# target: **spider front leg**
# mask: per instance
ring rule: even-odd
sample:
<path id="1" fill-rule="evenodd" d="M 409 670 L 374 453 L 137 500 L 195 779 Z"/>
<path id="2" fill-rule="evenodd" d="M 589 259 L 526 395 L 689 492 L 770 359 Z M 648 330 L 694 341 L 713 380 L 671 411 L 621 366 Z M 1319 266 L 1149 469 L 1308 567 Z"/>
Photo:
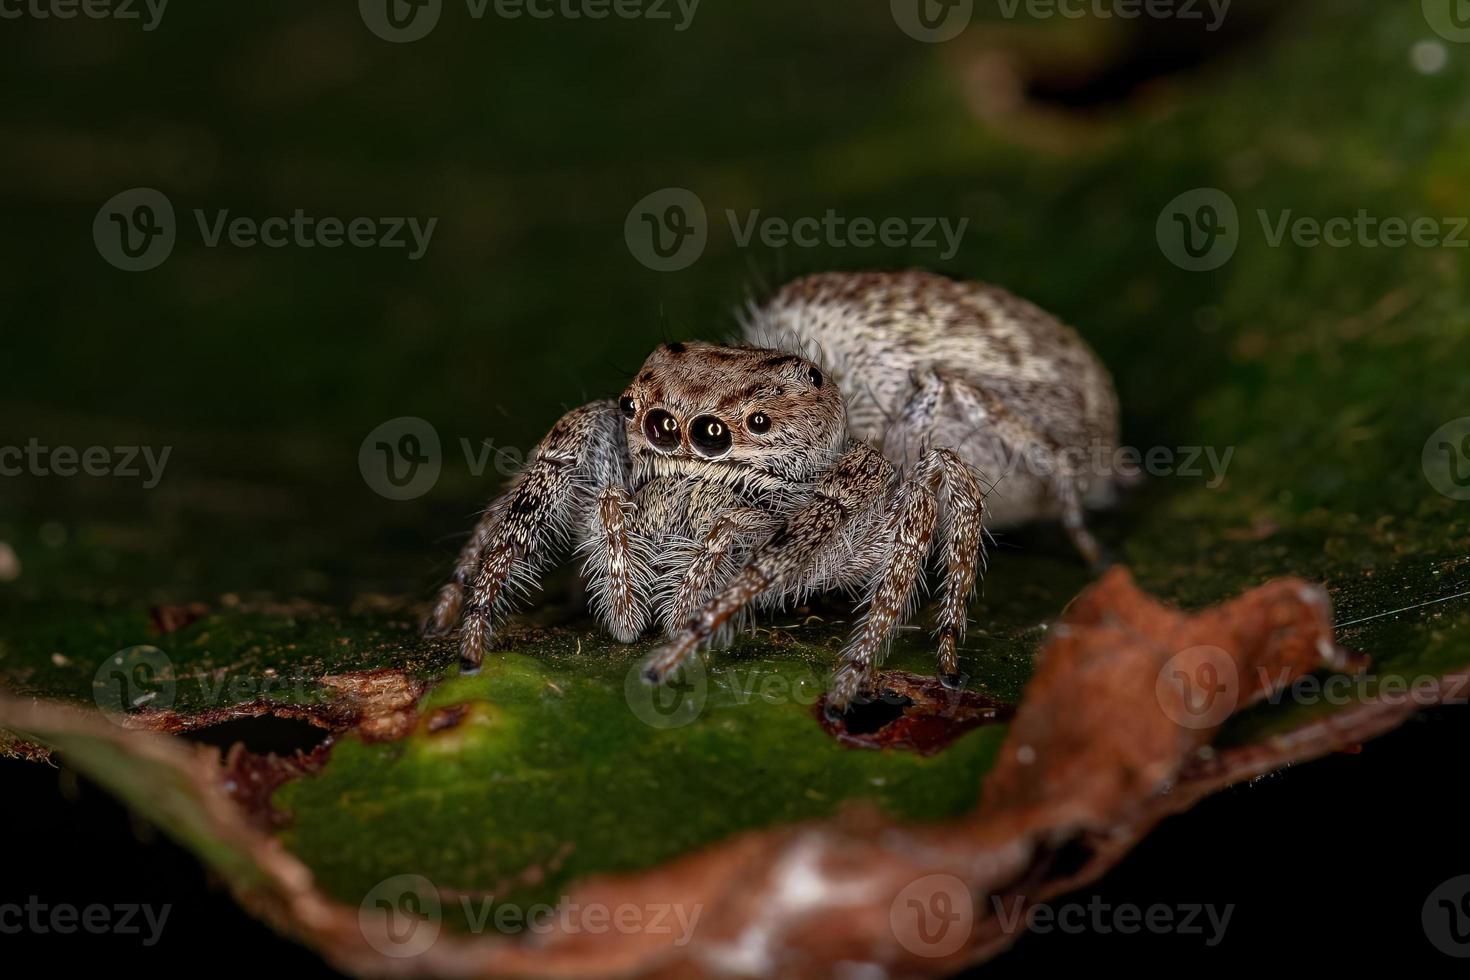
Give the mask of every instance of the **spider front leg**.
<path id="1" fill-rule="evenodd" d="M 618 641 L 631 644 L 644 631 L 649 615 L 649 597 L 652 585 L 652 556 L 648 540 L 633 527 L 638 507 L 624 487 L 614 485 L 603 489 L 597 500 L 593 525 L 588 528 L 581 550 L 586 554 L 584 568 L 595 612 Z"/>
<path id="2" fill-rule="evenodd" d="M 654 652 L 644 666 L 644 676 L 650 683 L 662 683 L 699 646 L 709 641 L 722 626 L 768 589 L 779 589 L 795 583 L 825 548 L 829 547 L 852 522 L 868 514 L 887 489 L 893 470 L 876 449 L 861 443 L 843 456 L 819 481 L 814 497 L 793 515 L 754 553 L 745 567 L 695 613 L 665 645 Z"/>
<path id="3" fill-rule="evenodd" d="M 479 666 L 496 622 L 510 606 L 512 593 L 523 591 L 555 558 L 573 524 L 584 525 L 596 488 L 627 483 L 630 467 L 623 421 L 614 401 L 593 402 L 562 417 L 533 452 L 527 464 L 485 514 L 459 555 L 454 576 L 442 589 L 425 628 L 430 633 L 444 633 L 460 623 L 460 660 L 468 670 Z"/>
<path id="4" fill-rule="evenodd" d="M 859 693 L 870 685 L 881 655 L 896 627 L 908 618 L 916 601 L 925 563 L 937 535 L 943 536 L 946 573 L 937 631 L 941 675 L 952 687 L 959 683 L 957 644 L 963 640 L 966 623 L 966 608 L 975 583 L 976 567 L 981 557 L 983 494 L 968 465 L 948 448 L 928 451 L 920 459 L 913 476 L 895 492 L 883 534 L 888 545 L 875 574 L 875 583 L 867 609 L 850 644 L 844 651 L 827 700 L 828 712 L 841 714 Z"/>
<path id="5" fill-rule="evenodd" d="M 773 532 L 776 519 L 770 512 L 756 508 L 741 508 L 721 515 L 713 523 L 679 579 L 664 617 L 666 630 L 671 638 L 677 635 L 679 629 L 693 619 L 700 606 L 706 602 L 716 587 L 729 573 L 729 566 L 734 564 L 734 551 L 745 540 L 755 535 Z"/>

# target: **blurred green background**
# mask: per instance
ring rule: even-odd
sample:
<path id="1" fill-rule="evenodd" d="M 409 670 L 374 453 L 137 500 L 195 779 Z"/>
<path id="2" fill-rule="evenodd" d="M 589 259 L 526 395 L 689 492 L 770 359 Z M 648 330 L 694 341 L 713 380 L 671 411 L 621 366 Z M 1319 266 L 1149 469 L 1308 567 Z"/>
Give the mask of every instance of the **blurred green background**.
<path id="1" fill-rule="evenodd" d="M 1139 512 L 1170 502 L 1166 522 L 1115 518 L 1102 533 L 1187 598 L 1210 598 L 1227 584 L 1174 574 L 1211 560 L 1223 530 L 1321 525 L 1298 546 L 1254 542 L 1223 564 L 1267 574 L 1315 557 L 1330 536 L 1361 566 L 1428 543 L 1411 520 L 1465 534 L 1464 514 L 1428 487 L 1416 463 L 1423 438 L 1467 405 L 1462 252 L 1269 248 L 1248 216 L 1257 207 L 1315 213 L 1438 214 L 1465 203 L 1465 46 L 1439 41 L 1415 5 L 1235 3 L 1218 32 L 1199 22 L 1003 18 L 983 2 L 970 29 L 948 44 L 917 43 L 883 3 L 737 4 L 705 0 L 682 32 L 674 19 L 477 19 L 451 2 L 428 37 L 401 45 L 379 39 L 350 4 L 279 2 L 168 7 L 152 32 L 137 22 L 24 18 L 6 23 L 0 355 L 9 368 L 0 398 L 0 444 L 172 446 L 164 481 L 23 476 L 0 481 L 0 535 L 17 550 L 23 573 L 7 594 L 182 598 L 252 590 L 344 600 L 368 591 L 427 595 L 498 476 L 470 472 L 460 442 L 528 449 L 566 407 L 614 392 L 660 338 L 725 336 L 747 296 L 805 271 L 918 265 L 1001 282 L 1079 325 L 1118 375 L 1130 444 L 1238 446 L 1223 492 L 1179 477 L 1154 484 Z M 193 210 L 259 219 L 280 215 L 437 218 L 428 254 L 411 262 L 403 249 L 204 247 Z M 969 220 L 959 253 L 945 262 L 938 247 L 738 248 L 723 213 Z M 1238 257 L 1215 272 L 1187 273 L 1169 262 L 1153 237 L 1160 208 L 1195 186 L 1224 187 L 1247 217 Z M 426 418 L 444 440 L 444 474 L 426 496 L 400 503 L 376 495 L 358 472 L 358 447 L 375 426 L 402 415 Z M 689 269 L 656 273 L 633 257 L 623 227 L 634 203 L 666 186 L 693 189 L 710 213 L 709 247 Z M 158 269 L 124 273 L 101 259 L 91 231 L 99 207 L 134 186 L 161 190 L 177 211 L 178 244 Z M 1414 67 L 1415 44 L 1438 44 L 1447 62 L 1431 74 Z M 1063 554 L 1043 531 L 1037 548 Z"/>

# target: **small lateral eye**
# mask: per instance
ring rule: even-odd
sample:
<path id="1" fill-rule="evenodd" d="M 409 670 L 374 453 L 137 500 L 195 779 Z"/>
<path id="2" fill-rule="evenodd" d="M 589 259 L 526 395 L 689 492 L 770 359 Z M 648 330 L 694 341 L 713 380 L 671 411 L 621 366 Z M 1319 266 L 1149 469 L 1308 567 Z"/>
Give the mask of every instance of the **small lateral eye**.
<path id="1" fill-rule="evenodd" d="M 620 410 L 624 416 L 631 419 L 636 413 L 637 406 L 635 400 L 630 396 L 625 395 L 619 399 L 619 406 Z"/>
<path id="2" fill-rule="evenodd" d="M 808 372 L 808 376 L 814 387 L 821 388 L 824 380 L 822 373 L 815 367 L 811 367 Z"/>
<path id="3" fill-rule="evenodd" d="M 755 412 L 748 417 L 746 424 L 749 431 L 759 434 L 767 432 L 771 427 L 771 420 L 769 416 L 762 412 Z"/>

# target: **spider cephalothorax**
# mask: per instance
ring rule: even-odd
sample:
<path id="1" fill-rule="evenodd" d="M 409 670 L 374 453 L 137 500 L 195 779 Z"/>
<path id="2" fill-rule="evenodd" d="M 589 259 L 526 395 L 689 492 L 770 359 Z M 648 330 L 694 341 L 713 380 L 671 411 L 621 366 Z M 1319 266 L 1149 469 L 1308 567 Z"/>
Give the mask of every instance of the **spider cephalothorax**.
<path id="1" fill-rule="evenodd" d="M 620 412 L 628 419 L 627 432 L 637 475 L 644 478 L 663 473 L 688 473 L 716 480 L 759 483 L 769 480 L 773 486 L 808 482 L 846 448 L 847 430 L 842 395 L 816 364 L 799 355 L 779 350 L 694 343 L 667 343 L 655 350 L 619 401 Z"/>
<path id="2" fill-rule="evenodd" d="M 1117 409 L 1108 375 L 1075 333 L 1035 307 L 994 287 L 913 273 L 809 276 L 754 309 L 747 327 L 750 347 L 668 342 L 654 351 L 620 398 L 578 408 L 558 421 L 505 493 L 492 504 L 461 554 L 454 578 L 442 591 L 428 625 L 439 632 L 459 626 L 461 655 L 467 667 L 480 664 L 499 616 L 570 543 L 580 550 L 595 610 L 618 640 L 633 641 L 657 619 L 670 638 L 647 662 L 646 677 L 661 681 L 700 645 L 719 637 L 751 604 L 781 604 L 833 589 L 862 592 L 868 605 L 834 679 L 828 706 L 843 707 L 869 683 L 893 630 L 912 613 L 931 556 L 945 573 L 935 625 L 941 671 L 952 681 L 981 552 L 987 488 L 1004 473 L 1006 521 L 1060 516 L 1084 556 L 1096 561 L 1098 548 L 1082 524 L 1083 503 L 1103 503 L 1112 487 L 1108 478 L 1059 466 L 1063 452 L 1091 441 L 1109 449 L 1116 440 Z"/>

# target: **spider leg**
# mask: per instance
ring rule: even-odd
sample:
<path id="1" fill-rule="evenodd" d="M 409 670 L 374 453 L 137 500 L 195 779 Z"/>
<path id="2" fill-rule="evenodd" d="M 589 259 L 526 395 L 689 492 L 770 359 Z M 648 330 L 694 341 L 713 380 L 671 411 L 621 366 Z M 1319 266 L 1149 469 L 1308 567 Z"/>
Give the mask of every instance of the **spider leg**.
<path id="1" fill-rule="evenodd" d="M 843 654 L 827 702 L 829 712 L 841 713 L 869 683 L 895 628 L 912 614 L 926 560 L 938 536 L 943 541 L 946 570 L 943 596 L 938 617 L 939 663 L 942 676 L 951 685 L 959 683 L 956 644 L 963 639 L 968 601 L 973 590 L 981 544 L 983 496 L 967 464 L 949 449 L 934 449 L 922 455 L 911 479 L 905 481 L 893 496 L 883 534 L 887 549 L 878 566 L 867 610 Z"/>
<path id="2" fill-rule="evenodd" d="M 977 567 L 983 570 L 985 559 L 983 536 L 984 492 L 972 469 L 955 453 L 946 448 L 934 452 L 944 472 L 943 493 L 943 510 L 946 523 L 943 532 L 945 574 L 943 595 L 938 615 L 936 634 L 939 646 L 938 658 L 942 678 L 952 686 L 958 686 L 960 678 L 957 648 L 963 641 L 967 624 L 966 612 L 977 581 Z"/>
<path id="3" fill-rule="evenodd" d="M 460 554 L 452 580 L 441 589 L 425 631 L 443 633 L 460 624 L 461 663 L 468 669 L 479 666 L 496 622 L 511 606 L 512 593 L 523 591 L 555 558 L 573 524 L 585 524 L 588 510 L 595 505 L 594 488 L 627 483 L 630 468 L 623 421 L 614 402 L 601 400 L 572 411 L 557 422 L 504 493 L 490 505 Z"/>
<path id="4" fill-rule="evenodd" d="M 1103 549 L 1086 526 L 1084 508 L 1077 478 L 1069 472 L 1057 441 L 1011 411 L 1003 401 L 980 386 L 951 384 L 948 391 L 968 417 L 985 419 L 988 427 L 1007 445 L 1018 451 L 1016 458 L 1038 460 L 1039 468 L 1060 508 L 1062 524 L 1075 548 L 1095 571 L 1108 566 Z"/>
<path id="5" fill-rule="evenodd" d="M 892 467 L 875 448 L 860 443 L 845 454 L 822 478 L 812 499 L 789 517 L 779 530 L 754 552 L 746 566 L 687 620 L 673 637 L 650 656 L 643 669 L 646 680 L 660 684 L 697 648 L 708 641 L 728 621 L 767 590 L 791 587 L 827 546 L 840 538 L 842 530 L 860 517 L 866 516 L 885 496 L 892 478 Z"/>
<path id="6" fill-rule="evenodd" d="M 1058 441 L 1012 411 L 1002 399 L 981 385 L 944 376 L 943 372 L 932 369 L 915 377 L 915 391 L 884 435 L 885 454 L 898 462 L 914 459 L 927 449 L 944 396 L 949 398 L 964 418 L 973 419 L 1010 449 L 1013 460 L 1036 460 L 1036 472 L 1043 478 L 1061 513 L 1061 522 L 1075 548 L 1095 570 L 1107 565 L 1103 549 L 1087 528 L 1081 490 L 1075 476 L 1069 473 Z M 948 447 L 963 455 L 963 444 Z"/>
<path id="7" fill-rule="evenodd" d="M 603 489 L 598 497 L 592 522 L 585 535 L 581 550 L 586 555 L 584 574 L 588 581 L 594 611 L 604 622 L 616 640 L 630 644 L 642 633 L 648 622 L 653 562 L 648 542 L 633 526 L 638 507 L 624 486 L 612 485 Z"/>
<path id="8" fill-rule="evenodd" d="M 713 591 L 732 571 L 731 566 L 736 559 L 735 548 L 752 535 L 773 532 L 776 515 L 758 508 L 742 508 L 722 514 L 713 522 L 698 549 L 690 559 L 680 578 L 664 614 L 665 628 L 670 637 L 676 636 L 679 628 L 693 619 L 700 606 L 707 601 Z"/>
<path id="9" fill-rule="evenodd" d="M 883 648 L 890 640 L 895 626 L 910 614 L 915 604 L 925 561 L 933 544 L 938 518 L 938 505 L 928 472 L 934 468 L 927 458 L 920 465 L 920 475 L 902 485 L 893 497 L 882 533 L 889 544 L 881 560 L 867 608 L 849 645 L 844 649 L 827 701 L 829 710 L 840 713 L 870 680 Z"/>

